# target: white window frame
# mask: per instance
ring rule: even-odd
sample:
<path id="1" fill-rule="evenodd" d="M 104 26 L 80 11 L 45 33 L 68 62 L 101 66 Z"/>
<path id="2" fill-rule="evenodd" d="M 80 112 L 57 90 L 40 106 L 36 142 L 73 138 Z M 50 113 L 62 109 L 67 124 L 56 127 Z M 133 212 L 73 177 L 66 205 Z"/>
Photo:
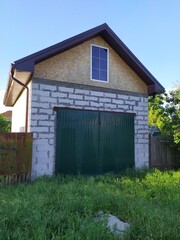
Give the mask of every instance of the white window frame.
<path id="1" fill-rule="evenodd" d="M 109 48 L 103 46 L 92 44 L 91 43 L 90 50 L 90 79 L 93 81 L 95 81 L 103 83 L 109 83 Z M 107 81 L 100 80 L 94 79 L 92 77 L 92 48 L 93 46 L 105 49 L 107 50 Z"/>

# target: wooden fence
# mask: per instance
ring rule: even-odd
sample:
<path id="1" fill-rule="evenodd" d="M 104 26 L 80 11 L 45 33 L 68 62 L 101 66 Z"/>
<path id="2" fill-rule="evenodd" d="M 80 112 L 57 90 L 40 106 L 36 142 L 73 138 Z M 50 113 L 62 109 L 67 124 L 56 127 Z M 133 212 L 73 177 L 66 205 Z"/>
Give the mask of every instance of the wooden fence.
<path id="1" fill-rule="evenodd" d="M 160 138 L 152 136 L 150 136 L 149 139 L 149 155 L 150 159 L 149 162 L 150 164 L 150 168 L 157 168 L 161 170 L 170 169 L 176 169 L 180 168 L 180 151 L 178 151 L 175 149 L 169 147 L 166 143 L 161 141 Z"/>
<path id="2" fill-rule="evenodd" d="M 31 173 L 32 155 L 32 133 L 0 133 L 0 185 L 16 184 L 17 183 L 22 182 L 26 182 L 30 180 Z"/>

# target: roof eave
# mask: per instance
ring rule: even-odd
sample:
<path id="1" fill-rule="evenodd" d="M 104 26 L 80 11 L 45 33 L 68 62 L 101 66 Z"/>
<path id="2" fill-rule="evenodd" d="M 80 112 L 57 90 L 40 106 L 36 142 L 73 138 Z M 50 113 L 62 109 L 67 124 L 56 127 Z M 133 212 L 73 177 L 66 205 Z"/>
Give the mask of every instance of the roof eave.
<path id="1" fill-rule="evenodd" d="M 16 78 L 24 84 L 27 84 L 30 80 L 32 76 L 32 72 L 22 71 L 15 69 L 14 64 L 11 64 L 11 67 L 8 80 L 8 84 L 6 89 L 3 101 L 3 105 L 11 107 L 14 106 L 14 105 L 24 89 L 22 85 L 20 85 L 16 82 L 13 80 L 12 75 L 13 73 L 16 77 Z"/>

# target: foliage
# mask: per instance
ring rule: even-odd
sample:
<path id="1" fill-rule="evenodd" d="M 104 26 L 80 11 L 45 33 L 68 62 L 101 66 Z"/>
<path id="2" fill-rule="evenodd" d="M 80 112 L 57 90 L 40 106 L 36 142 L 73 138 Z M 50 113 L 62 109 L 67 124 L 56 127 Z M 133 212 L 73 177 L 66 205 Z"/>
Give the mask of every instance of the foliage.
<path id="1" fill-rule="evenodd" d="M 180 86 L 168 94 L 167 93 L 158 95 L 154 98 L 151 97 L 149 100 L 149 105 L 148 122 L 150 126 L 155 125 L 159 128 L 163 137 L 163 139 L 173 146 L 180 148 Z"/>
<path id="2" fill-rule="evenodd" d="M 11 128 L 11 121 L 7 120 L 5 117 L 0 114 L 0 132 L 10 132 Z"/>
<path id="3" fill-rule="evenodd" d="M 14 240 L 25 239 L 41 240 L 46 239 L 65 239 L 69 240 L 74 239 L 95 239 L 99 240 L 108 239 L 118 239 L 100 222 L 93 221 L 98 212 L 102 211 L 113 214 L 122 220 L 127 221 L 131 226 L 124 234 L 124 240 L 145 240 L 175 239 L 179 239 L 180 233 L 180 220 L 179 216 L 180 202 L 180 193 L 179 189 L 180 177 L 180 172 L 171 171 L 163 173 L 157 170 L 141 170 L 135 171 L 131 170 L 122 175 L 113 175 L 109 174 L 104 176 L 88 177 L 77 176 L 77 178 L 68 176 L 58 176 L 42 178 L 28 185 L 23 184 L 13 187 L 0 187 L 0 239 L 10 239 Z"/>

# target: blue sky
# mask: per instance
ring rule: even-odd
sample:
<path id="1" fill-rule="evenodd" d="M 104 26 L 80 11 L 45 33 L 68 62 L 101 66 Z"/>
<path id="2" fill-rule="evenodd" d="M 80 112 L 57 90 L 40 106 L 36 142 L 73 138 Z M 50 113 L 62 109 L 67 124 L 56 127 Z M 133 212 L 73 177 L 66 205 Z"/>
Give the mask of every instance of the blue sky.
<path id="1" fill-rule="evenodd" d="M 106 22 L 127 46 L 146 67 L 166 89 L 174 87 L 180 80 L 180 0 L 75 0 L 32 0 L 28 1 L 22 0 L 0 0 L 0 93 L 6 88 L 10 65 L 14 61 L 75 35 Z"/>

